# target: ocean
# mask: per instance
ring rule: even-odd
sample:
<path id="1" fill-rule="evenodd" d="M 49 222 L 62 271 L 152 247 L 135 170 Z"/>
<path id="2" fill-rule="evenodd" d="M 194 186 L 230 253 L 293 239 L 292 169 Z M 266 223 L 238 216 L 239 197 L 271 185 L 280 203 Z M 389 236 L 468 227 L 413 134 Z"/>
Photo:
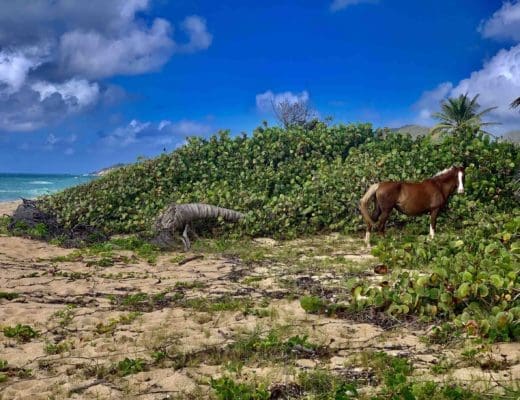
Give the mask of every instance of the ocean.
<path id="1" fill-rule="evenodd" d="M 39 196 L 52 193 L 93 180 L 97 176 L 85 175 L 46 174 L 10 174 L 0 173 L 0 202 L 20 199 L 20 197 L 29 199 L 33 199 Z"/>

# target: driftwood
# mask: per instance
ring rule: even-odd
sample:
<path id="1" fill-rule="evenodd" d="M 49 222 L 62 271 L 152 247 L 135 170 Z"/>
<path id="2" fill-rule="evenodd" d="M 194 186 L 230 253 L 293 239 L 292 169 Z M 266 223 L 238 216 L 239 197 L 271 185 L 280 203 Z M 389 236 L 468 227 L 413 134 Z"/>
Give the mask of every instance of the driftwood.
<path id="1" fill-rule="evenodd" d="M 45 229 L 41 231 L 39 238 L 47 240 L 54 238 L 60 238 L 65 246 L 72 247 L 76 247 L 86 243 L 91 243 L 108 239 L 98 228 L 88 225 L 82 224 L 78 224 L 70 228 L 66 228 L 59 223 L 55 215 L 49 212 L 42 210 L 39 206 L 39 202 L 35 200 L 22 199 L 22 204 L 19 205 L 11 217 L 11 220 L 8 226 L 8 230 L 15 234 L 27 234 L 29 229 L 35 228 L 39 225 L 45 226 Z"/>
<path id="2" fill-rule="evenodd" d="M 178 262 L 178 265 L 181 266 L 195 260 L 203 259 L 205 257 L 202 255 L 196 255 L 194 256 L 188 257 Z"/>
<path id="3" fill-rule="evenodd" d="M 204 220 L 221 218 L 226 221 L 231 222 L 236 222 L 240 220 L 245 216 L 242 213 L 232 210 L 211 205 L 199 203 L 190 203 L 186 204 L 171 204 L 160 214 L 155 223 L 155 230 L 158 234 L 155 240 L 156 244 L 168 244 L 172 242 L 176 233 L 182 232 L 181 239 L 183 241 L 185 252 L 192 246 L 188 236 L 188 231 L 192 223 L 199 220 Z"/>

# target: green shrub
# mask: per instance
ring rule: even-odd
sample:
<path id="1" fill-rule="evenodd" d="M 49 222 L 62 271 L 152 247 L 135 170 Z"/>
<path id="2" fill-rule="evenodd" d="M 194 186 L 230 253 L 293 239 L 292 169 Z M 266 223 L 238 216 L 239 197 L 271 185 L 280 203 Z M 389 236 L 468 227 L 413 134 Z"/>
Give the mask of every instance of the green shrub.
<path id="1" fill-rule="evenodd" d="M 144 371 L 146 368 L 146 364 L 144 360 L 140 359 L 134 359 L 126 358 L 117 364 L 117 370 L 121 376 L 125 376 L 138 373 Z"/>
<path id="2" fill-rule="evenodd" d="M 312 314 L 316 314 L 322 312 L 323 312 L 326 307 L 326 303 L 320 298 L 315 296 L 305 296 L 300 299 L 300 304 L 303 309 L 307 312 Z"/>
<path id="3" fill-rule="evenodd" d="M 13 338 L 17 339 L 17 341 L 22 342 L 28 342 L 34 338 L 39 337 L 39 332 L 33 329 L 31 326 L 27 325 L 18 324 L 13 327 L 8 326 L 3 328 L 3 332 L 6 337 Z"/>

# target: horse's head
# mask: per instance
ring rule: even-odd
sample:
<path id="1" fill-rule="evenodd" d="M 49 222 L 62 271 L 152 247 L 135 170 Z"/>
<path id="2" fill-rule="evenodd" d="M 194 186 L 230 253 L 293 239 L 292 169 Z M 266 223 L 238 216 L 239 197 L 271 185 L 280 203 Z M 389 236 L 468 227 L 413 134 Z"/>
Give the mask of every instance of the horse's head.
<path id="1" fill-rule="evenodd" d="M 465 167 L 461 166 L 462 167 L 455 167 L 457 182 L 457 193 L 459 194 L 463 194 L 464 192 L 465 171 Z"/>
<path id="2" fill-rule="evenodd" d="M 463 194 L 464 192 L 465 168 L 462 166 L 452 166 L 436 174 L 432 179 L 442 182 L 446 189 L 446 195 L 447 193 L 451 194 L 456 190 L 458 194 Z"/>

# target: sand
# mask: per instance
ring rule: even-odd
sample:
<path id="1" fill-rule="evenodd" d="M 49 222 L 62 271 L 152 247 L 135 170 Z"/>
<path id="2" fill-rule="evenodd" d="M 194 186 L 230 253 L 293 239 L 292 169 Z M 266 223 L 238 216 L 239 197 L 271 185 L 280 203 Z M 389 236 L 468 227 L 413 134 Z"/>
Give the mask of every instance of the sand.
<path id="1" fill-rule="evenodd" d="M 0 216 L 3 215 L 11 215 L 15 210 L 21 202 L 22 201 L 17 200 L 15 201 L 0 202 Z"/>
<path id="2" fill-rule="evenodd" d="M 104 256 L 97 255 L 70 257 L 76 250 L 62 248 L 38 241 L 0 235 L 0 292 L 18 294 L 15 299 L 0 298 L 0 324 L 3 328 L 29 324 L 39 335 L 25 342 L 0 334 L 0 358 L 8 362 L 2 373 L 5 378 L 0 384 L 0 399 L 99 399 L 162 399 L 175 395 L 179 398 L 208 398 L 210 378 L 233 374 L 243 380 L 265 382 L 272 384 L 294 381 L 299 373 L 316 367 L 328 369 L 335 373 L 370 374 L 354 359 L 367 351 L 385 351 L 390 354 L 406 356 L 413 360 L 418 373 L 437 380 L 446 379 L 443 375 L 431 376 L 431 365 L 460 355 L 461 348 L 427 346 L 421 338 L 425 333 L 424 327 L 400 326 L 389 330 L 374 323 L 307 314 L 300 306 L 299 297 L 319 289 L 341 297 L 349 294 L 337 288 L 344 278 L 342 268 L 365 269 L 364 275 L 375 282 L 380 278 L 371 272 L 377 260 L 364 252 L 361 239 L 342 239 L 338 235 L 325 238 L 327 246 L 342 247 L 328 256 L 312 255 L 319 243 L 312 240 L 297 240 L 292 245 L 311 254 L 296 266 L 282 262 L 272 263 L 244 261 L 233 255 L 202 253 L 203 258 L 179 265 L 179 261 L 195 254 L 176 251 L 161 254 L 154 265 L 123 251 L 110 255 L 113 265 L 98 264 Z M 246 363 L 239 373 L 233 372 L 225 362 L 205 355 L 216 349 L 222 349 L 256 330 L 267 333 L 272 328 L 291 335 L 307 335 L 310 341 L 327 347 L 330 353 L 322 358 L 302 351 L 292 363 L 256 360 Z M 513 344 L 499 344 L 479 354 L 479 358 L 488 354 L 507 361 L 500 371 L 462 365 L 454 367 L 449 373 L 463 382 L 476 378 L 483 386 L 520 379 L 520 346 Z M 143 367 L 126 376 L 120 364 L 126 358 L 142 361 Z M 271 239 L 256 240 L 258 247 L 275 253 L 283 245 Z M 0 203 L 0 214 L 13 212 L 19 202 Z M 212 308 L 217 302 L 229 307 Z"/>

